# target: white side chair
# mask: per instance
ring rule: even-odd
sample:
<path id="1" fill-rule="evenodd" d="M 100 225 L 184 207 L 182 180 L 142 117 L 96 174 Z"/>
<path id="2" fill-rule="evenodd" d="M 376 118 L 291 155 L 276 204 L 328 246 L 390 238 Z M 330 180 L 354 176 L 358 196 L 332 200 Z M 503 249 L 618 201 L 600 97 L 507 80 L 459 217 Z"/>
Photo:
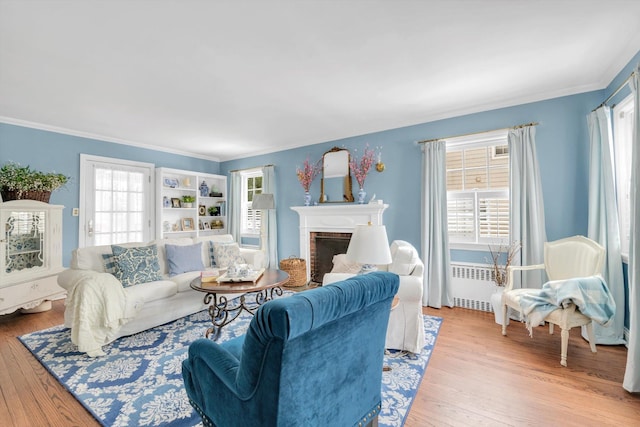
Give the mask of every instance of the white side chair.
<path id="1" fill-rule="evenodd" d="M 419 354 L 425 345 L 424 325 L 422 313 L 422 298 L 424 265 L 420 259 L 417 250 L 407 241 L 396 240 L 391 243 L 390 248 L 392 263 L 387 266 L 379 266 L 380 269 L 398 274 L 400 278 L 400 286 L 396 295 L 400 303 L 391 311 L 387 331 L 385 348 L 390 349 L 402 350 Z M 346 279 L 353 276 L 360 266 L 348 266 L 347 269 L 352 268 L 350 272 L 334 272 L 326 273 L 323 279 L 323 285 Z"/>
<path id="2" fill-rule="evenodd" d="M 551 242 L 546 242 L 544 246 L 544 264 L 525 266 L 509 266 L 508 271 L 508 281 L 502 299 L 503 320 L 502 329 L 502 334 L 506 336 L 508 307 L 521 314 L 520 299 L 524 294 L 537 292 L 539 290 L 529 288 L 513 289 L 513 280 L 514 272 L 540 269 L 544 269 L 550 281 L 592 276 L 602 274 L 606 250 L 596 242 L 583 236 L 575 236 Z M 550 313 L 544 320 L 549 323 L 549 333 L 553 334 L 554 324 L 561 327 L 561 365 L 567 367 L 567 353 L 569 330 L 574 327 L 586 326 L 591 352 L 597 352 L 591 319 L 580 312 L 573 303 L 565 308 L 559 308 Z"/>

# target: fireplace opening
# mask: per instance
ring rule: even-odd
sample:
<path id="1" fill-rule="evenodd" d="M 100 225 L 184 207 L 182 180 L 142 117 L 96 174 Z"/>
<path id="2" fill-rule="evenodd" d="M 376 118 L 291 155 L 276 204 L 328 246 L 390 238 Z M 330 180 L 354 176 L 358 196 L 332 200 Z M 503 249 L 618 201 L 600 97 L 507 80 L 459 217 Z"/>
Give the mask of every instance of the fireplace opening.
<path id="1" fill-rule="evenodd" d="M 334 255 L 346 253 L 352 233 L 318 232 L 310 232 L 310 269 L 311 281 L 317 283 L 322 283 L 324 274 L 330 272 L 333 266 L 333 259 Z"/>

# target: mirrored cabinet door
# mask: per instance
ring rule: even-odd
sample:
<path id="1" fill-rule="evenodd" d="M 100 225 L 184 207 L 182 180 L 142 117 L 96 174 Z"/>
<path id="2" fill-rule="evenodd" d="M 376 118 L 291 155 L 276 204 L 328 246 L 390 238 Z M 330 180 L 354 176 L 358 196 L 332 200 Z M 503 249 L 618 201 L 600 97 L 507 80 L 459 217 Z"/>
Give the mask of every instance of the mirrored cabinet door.
<path id="1" fill-rule="evenodd" d="M 62 211 L 64 207 L 32 200 L 17 200 L 0 203 L 0 225 L 3 229 L 0 241 L 0 314 L 8 313 L 20 308 L 27 309 L 40 305 L 44 301 L 65 295 L 64 290 L 57 285 L 56 276 L 63 270 L 62 263 Z"/>

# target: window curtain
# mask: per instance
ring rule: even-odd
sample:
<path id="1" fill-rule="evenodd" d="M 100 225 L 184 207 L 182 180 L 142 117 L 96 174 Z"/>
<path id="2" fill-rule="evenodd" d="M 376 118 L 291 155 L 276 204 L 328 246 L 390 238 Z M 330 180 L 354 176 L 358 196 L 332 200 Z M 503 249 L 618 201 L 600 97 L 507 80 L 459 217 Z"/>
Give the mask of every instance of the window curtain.
<path id="1" fill-rule="evenodd" d="M 510 168 L 510 236 L 511 241 L 521 242 L 522 246 L 518 258 L 514 260 L 513 265 L 532 265 L 544 263 L 543 252 L 546 238 L 543 197 L 535 144 L 535 126 L 526 126 L 521 128 L 511 129 L 508 134 L 508 140 Z M 541 288 L 545 280 L 544 272 L 538 270 L 526 271 L 514 275 L 514 288 L 519 288 L 523 286 L 530 288 Z"/>
<path id="2" fill-rule="evenodd" d="M 633 136 L 632 145 L 632 171 L 630 196 L 631 214 L 631 225 L 629 259 L 629 309 L 630 313 L 629 326 L 629 338 L 626 369 L 623 382 L 623 386 L 627 391 L 636 393 L 640 392 L 640 171 L 640 114 L 640 65 L 638 65 L 630 80 L 630 84 L 634 97 Z"/>
<path id="3" fill-rule="evenodd" d="M 453 307 L 453 303 L 450 264 L 450 256 L 448 242 L 447 207 L 446 176 L 446 144 L 444 140 L 422 144 L 423 157 L 422 180 L 423 184 L 422 207 L 422 250 L 425 266 L 423 286 L 423 305 L 440 309 L 442 305 Z"/>
<path id="4" fill-rule="evenodd" d="M 235 241 L 241 244 L 241 224 L 242 218 L 241 214 L 242 204 L 242 177 L 240 171 L 233 171 L 231 174 L 230 190 L 229 211 L 229 216 L 228 220 L 229 224 L 229 231 Z"/>
<path id="5" fill-rule="evenodd" d="M 612 324 L 607 327 L 594 323 L 593 327 L 594 331 L 596 344 L 616 345 L 624 344 L 624 309 L 625 305 L 624 282 L 622 267 L 620 233 L 611 146 L 612 138 L 611 113 L 609 106 L 603 106 L 587 115 L 588 128 L 590 139 L 589 194 L 588 225 L 588 237 L 602 245 L 606 250 L 606 255 L 603 276 L 615 301 L 617 309 Z M 582 337 L 589 340 L 585 325 L 582 329 Z"/>
<path id="6" fill-rule="evenodd" d="M 277 239 L 277 231 L 276 210 L 275 208 L 271 210 L 264 210 L 261 215 L 265 215 L 261 218 L 262 226 L 266 227 L 266 234 L 267 238 L 266 244 L 261 241 L 261 246 L 265 252 L 265 264 L 267 268 L 278 268 Z M 266 166 L 262 168 L 263 178 L 263 193 L 273 194 L 274 202 L 277 201 L 276 193 L 275 166 Z"/>

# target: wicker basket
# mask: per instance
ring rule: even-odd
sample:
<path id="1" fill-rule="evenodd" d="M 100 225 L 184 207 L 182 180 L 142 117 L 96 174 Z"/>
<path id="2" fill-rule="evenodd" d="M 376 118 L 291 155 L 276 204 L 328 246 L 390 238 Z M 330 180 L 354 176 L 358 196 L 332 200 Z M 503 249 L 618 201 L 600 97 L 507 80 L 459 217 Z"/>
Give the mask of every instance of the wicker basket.
<path id="1" fill-rule="evenodd" d="M 6 190 L 0 190 L 0 194 L 2 197 L 2 201 L 6 202 L 13 200 L 24 200 L 24 199 L 41 201 L 47 203 L 49 203 L 51 191 L 22 191 L 22 192 Z"/>
<path id="2" fill-rule="evenodd" d="M 289 258 L 281 260 L 279 264 L 279 268 L 289 274 L 289 280 L 283 285 L 286 287 L 300 287 L 306 285 L 307 282 L 306 277 L 306 260 L 298 258 L 294 256 L 289 257 Z"/>

